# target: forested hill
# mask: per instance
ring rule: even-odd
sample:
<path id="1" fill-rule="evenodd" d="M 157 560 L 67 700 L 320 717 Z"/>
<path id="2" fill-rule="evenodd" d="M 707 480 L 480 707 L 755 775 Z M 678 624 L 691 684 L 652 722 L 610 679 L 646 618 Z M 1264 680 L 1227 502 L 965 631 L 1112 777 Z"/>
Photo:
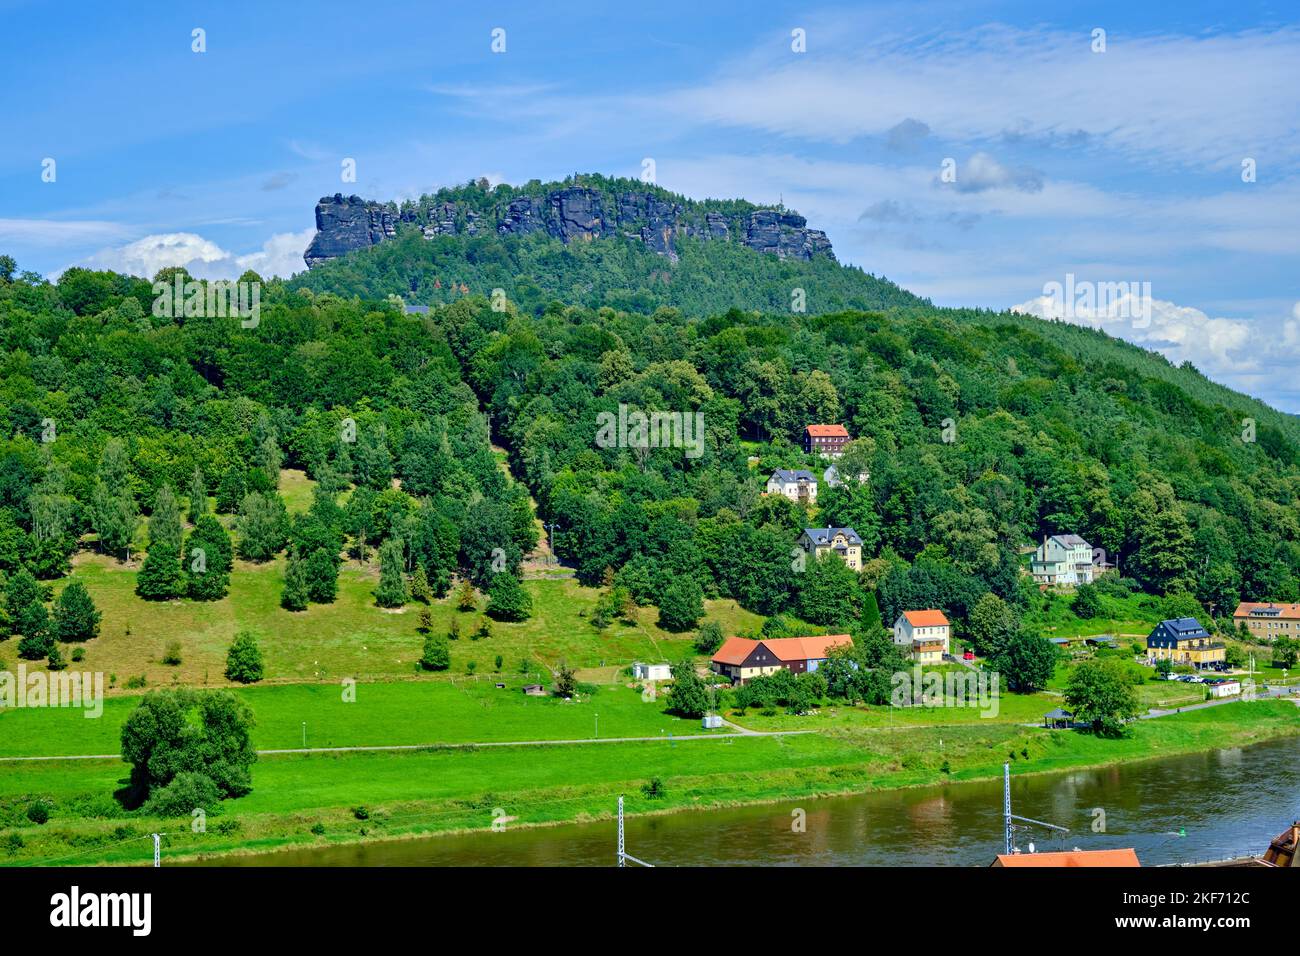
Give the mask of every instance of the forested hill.
<path id="1" fill-rule="evenodd" d="M 263 562 L 286 546 L 303 557 L 329 549 L 321 542 L 390 544 L 437 583 L 459 572 L 486 583 L 496 547 L 516 566 L 536 535 L 523 488 L 502 477 L 487 446 L 491 436 L 502 443 L 555 535 L 556 552 L 589 584 L 613 578 L 639 600 L 672 605 L 674 624 L 688 627 L 700 595 L 728 596 L 763 614 L 789 610 L 821 626 L 842 626 L 874 589 L 886 614 L 906 605 L 943 607 L 961 619 L 990 590 L 1019 607 L 1034 599 L 1019 573 L 1019 549 L 1046 533 L 1077 533 L 1121 559 L 1124 575 L 1145 590 L 1230 607 L 1238 600 L 1300 599 L 1300 447 L 1293 420 L 1093 331 L 1018 317 L 917 308 L 816 313 L 612 309 L 557 303 L 534 310 L 471 293 L 414 317 L 389 300 L 364 301 L 277 281 L 264 284 L 260 321 L 248 328 L 236 318 L 157 316 L 149 281 L 73 269 L 52 285 L 28 274 L 0 279 L 0 402 L 7 429 L 0 451 L 0 572 L 58 576 L 78 546 L 135 555 L 150 542 L 139 519 L 153 508 L 164 484 L 180 495 L 198 485 L 234 514 L 235 553 Z M 870 481 L 822 491 L 815 512 L 761 492 L 770 468 L 822 468 L 794 444 L 807 422 L 841 422 L 857 440 L 844 472 L 869 471 Z M 703 415 L 702 454 L 599 442 L 600 416 L 620 407 Z M 789 553 L 802 526 L 852 525 L 863 537 L 868 568 L 860 582 L 846 582 L 835 564 L 795 570 Z M 305 521 L 280 521 L 276 477 L 280 465 L 303 469 L 320 483 L 316 503 Z M 1243 441 L 1244 418 L 1256 418 L 1255 441 Z M 366 253 L 380 259 L 401 241 Z"/>
<path id="2" fill-rule="evenodd" d="M 341 196 L 323 197 L 316 210 L 317 234 L 305 256 L 312 269 L 290 281 L 290 286 L 372 299 L 398 294 L 409 304 L 448 304 L 468 294 L 489 295 L 498 288 L 523 311 L 537 313 L 551 302 L 645 312 L 667 305 L 696 316 L 738 308 L 746 310 L 827 312 L 847 308 L 871 309 L 929 304 L 887 280 L 836 263 L 824 233 L 808 227 L 804 217 L 783 208 L 764 208 L 739 200 L 689 200 L 657 187 L 630 180 L 585 176 L 558 183 L 487 189 L 482 183 L 446 190 L 400 206 Z"/>

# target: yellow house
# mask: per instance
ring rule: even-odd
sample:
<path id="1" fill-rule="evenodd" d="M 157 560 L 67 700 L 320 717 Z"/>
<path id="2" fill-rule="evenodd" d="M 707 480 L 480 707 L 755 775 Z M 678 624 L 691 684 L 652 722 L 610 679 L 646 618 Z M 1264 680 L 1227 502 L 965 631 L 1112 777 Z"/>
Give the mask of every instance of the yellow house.
<path id="1" fill-rule="evenodd" d="M 1241 602 L 1234 613 L 1234 622 L 1239 626 L 1244 625 L 1251 636 L 1262 642 L 1271 642 L 1279 637 L 1300 638 L 1300 604 Z"/>
<path id="2" fill-rule="evenodd" d="M 1177 664 L 1190 665 L 1198 669 L 1217 666 L 1221 668 L 1226 660 L 1226 646 L 1221 642 L 1216 642 L 1195 617 L 1162 621 L 1147 638 L 1148 657 L 1152 662 L 1167 658 Z"/>

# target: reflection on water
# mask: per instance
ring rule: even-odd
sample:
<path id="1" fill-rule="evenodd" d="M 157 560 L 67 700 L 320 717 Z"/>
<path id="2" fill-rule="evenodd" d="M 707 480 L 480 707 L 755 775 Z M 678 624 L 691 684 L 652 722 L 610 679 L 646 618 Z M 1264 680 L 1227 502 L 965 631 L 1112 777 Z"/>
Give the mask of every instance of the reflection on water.
<path id="1" fill-rule="evenodd" d="M 1033 840 L 1038 850 L 1135 847 L 1144 866 L 1260 853 L 1284 827 L 1300 816 L 1300 741 L 1283 741 L 1103 768 L 1011 779 L 1013 810 L 1020 815 L 1070 828 L 1063 839 L 1042 828 L 1026 830 L 1017 840 L 1023 849 Z M 627 852 L 657 865 L 688 866 L 747 865 L 987 865 L 1002 848 L 1002 782 L 990 781 L 653 817 L 626 820 Z M 601 866 L 615 863 L 616 824 L 607 822 L 306 850 L 220 861 L 224 865 L 343 866 Z M 806 811 L 806 832 L 795 832 L 793 810 Z M 1093 831 L 1104 820 L 1104 832 Z"/>

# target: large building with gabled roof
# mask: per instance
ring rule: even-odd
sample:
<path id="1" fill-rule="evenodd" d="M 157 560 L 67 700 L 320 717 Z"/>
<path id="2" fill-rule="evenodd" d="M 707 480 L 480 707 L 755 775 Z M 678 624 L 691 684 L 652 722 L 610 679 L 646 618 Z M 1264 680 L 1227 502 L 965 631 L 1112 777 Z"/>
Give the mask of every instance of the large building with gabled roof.
<path id="1" fill-rule="evenodd" d="M 753 639 L 738 637 L 729 637 L 711 658 L 711 670 L 727 677 L 735 684 L 744 684 L 755 677 L 768 675 L 784 668 L 796 674 L 815 671 L 828 659 L 830 650 L 838 646 L 851 646 L 854 642 L 849 634 Z"/>

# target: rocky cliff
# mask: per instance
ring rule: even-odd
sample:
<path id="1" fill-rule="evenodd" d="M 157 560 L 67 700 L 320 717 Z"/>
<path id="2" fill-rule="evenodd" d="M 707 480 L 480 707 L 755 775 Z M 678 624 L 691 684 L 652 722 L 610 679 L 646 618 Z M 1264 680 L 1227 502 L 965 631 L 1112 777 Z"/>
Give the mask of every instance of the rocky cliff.
<path id="1" fill-rule="evenodd" d="M 506 188 L 501 198 L 486 188 L 466 199 L 462 190 L 447 198 L 446 191 L 403 205 L 366 201 L 357 196 L 322 197 L 315 209 L 317 233 L 303 256 L 309 268 L 352 251 L 394 238 L 402 225 L 418 228 L 427 239 L 445 235 L 523 235 L 541 231 L 566 243 L 619 236 L 641 242 L 658 253 L 675 260 L 679 235 L 709 241 L 735 241 L 753 249 L 785 258 L 808 260 L 816 256 L 835 257 L 824 231 L 807 228 L 805 217 L 786 210 L 753 206 L 747 203 L 694 202 L 653 187 L 634 188 L 629 180 L 600 180 L 623 188 L 598 188 L 574 183 L 522 192 Z"/>

